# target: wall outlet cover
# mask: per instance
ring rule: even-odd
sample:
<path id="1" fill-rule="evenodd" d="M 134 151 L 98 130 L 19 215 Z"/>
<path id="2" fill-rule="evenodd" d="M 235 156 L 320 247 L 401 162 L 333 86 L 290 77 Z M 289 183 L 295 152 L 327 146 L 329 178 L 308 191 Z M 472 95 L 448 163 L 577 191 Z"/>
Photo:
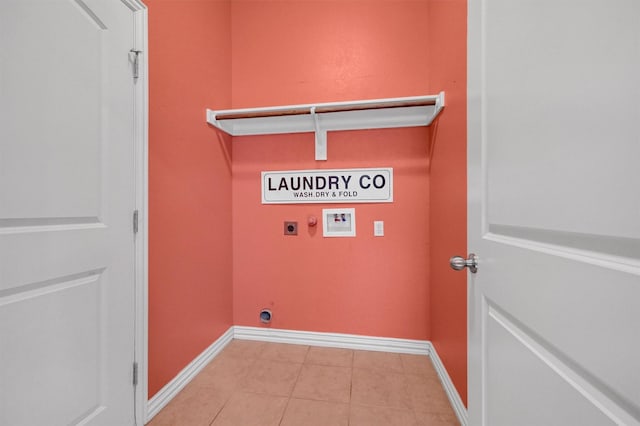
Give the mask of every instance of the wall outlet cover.
<path id="1" fill-rule="evenodd" d="M 384 221 L 374 221 L 374 236 L 384 236 Z"/>
<path id="2" fill-rule="evenodd" d="M 294 221 L 285 221 L 284 224 L 284 235 L 297 235 L 298 233 L 298 223 Z"/>

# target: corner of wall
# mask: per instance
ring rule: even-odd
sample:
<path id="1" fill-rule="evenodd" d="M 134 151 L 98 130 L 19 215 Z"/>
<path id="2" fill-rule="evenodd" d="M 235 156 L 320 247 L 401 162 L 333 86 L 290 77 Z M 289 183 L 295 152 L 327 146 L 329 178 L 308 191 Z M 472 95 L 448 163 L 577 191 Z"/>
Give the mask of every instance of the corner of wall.
<path id="1" fill-rule="evenodd" d="M 149 398 L 154 395 L 199 354 L 232 325 L 231 212 L 231 154 L 230 137 L 220 134 L 205 122 L 205 108 L 230 108 L 231 84 L 230 1 L 191 2 L 147 0 L 149 22 L 149 315 L 148 320 L 149 336 Z"/>
<path id="2" fill-rule="evenodd" d="M 446 108 L 431 131 L 435 133 L 433 138 L 431 170 L 431 204 L 438 207 L 432 209 L 430 225 L 432 249 L 431 254 L 431 308 L 432 342 L 465 404 L 467 391 L 467 340 L 466 275 L 449 269 L 448 259 L 455 254 L 466 255 L 466 92 L 466 0 L 430 1 L 428 22 L 432 39 L 431 61 L 434 65 L 431 82 L 434 91 L 444 90 L 446 94 Z"/>

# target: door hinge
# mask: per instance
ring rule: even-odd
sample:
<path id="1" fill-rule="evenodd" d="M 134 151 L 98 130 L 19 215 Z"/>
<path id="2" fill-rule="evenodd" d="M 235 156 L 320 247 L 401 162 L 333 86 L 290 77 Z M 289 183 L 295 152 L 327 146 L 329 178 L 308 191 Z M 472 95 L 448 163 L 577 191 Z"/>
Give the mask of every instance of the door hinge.
<path id="1" fill-rule="evenodd" d="M 138 210 L 134 210 L 133 215 L 133 230 L 134 234 L 136 234 L 138 233 L 139 225 L 139 217 Z"/>
<path id="2" fill-rule="evenodd" d="M 133 78 L 136 79 L 139 77 L 139 56 L 142 52 L 141 50 L 137 50 L 132 48 L 129 52 L 130 58 L 132 60 L 133 68 Z"/>
<path id="3" fill-rule="evenodd" d="M 138 364 L 139 363 L 135 362 L 133 364 L 133 386 L 137 386 L 138 382 Z"/>

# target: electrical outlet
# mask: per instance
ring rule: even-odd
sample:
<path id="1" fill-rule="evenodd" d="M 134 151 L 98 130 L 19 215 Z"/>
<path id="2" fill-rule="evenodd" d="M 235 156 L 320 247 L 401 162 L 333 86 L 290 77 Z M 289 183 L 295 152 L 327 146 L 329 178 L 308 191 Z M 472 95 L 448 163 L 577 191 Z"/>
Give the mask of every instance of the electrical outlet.
<path id="1" fill-rule="evenodd" d="M 298 223 L 294 221 L 285 221 L 284 224 L 284 235 L 297 235 L 298 233 Z"/>

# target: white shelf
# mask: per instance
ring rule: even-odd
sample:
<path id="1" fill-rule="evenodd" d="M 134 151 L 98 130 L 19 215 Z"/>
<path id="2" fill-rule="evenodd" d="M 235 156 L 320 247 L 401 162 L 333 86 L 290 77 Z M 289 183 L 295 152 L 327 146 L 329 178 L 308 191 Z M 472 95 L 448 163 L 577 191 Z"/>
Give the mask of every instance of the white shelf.
<path id="1" fill-rule="evenodd" d="M 327 160 L 327 131 L 370 129 L 424 126 L 430 125 L 444 107 L 444 91 L 437 95 L 341 102 L 226 110 L 207 110 L 207 122 L 233 136 L 294 133 L 315 132 L 316 148 L 316 160 Z"/>

